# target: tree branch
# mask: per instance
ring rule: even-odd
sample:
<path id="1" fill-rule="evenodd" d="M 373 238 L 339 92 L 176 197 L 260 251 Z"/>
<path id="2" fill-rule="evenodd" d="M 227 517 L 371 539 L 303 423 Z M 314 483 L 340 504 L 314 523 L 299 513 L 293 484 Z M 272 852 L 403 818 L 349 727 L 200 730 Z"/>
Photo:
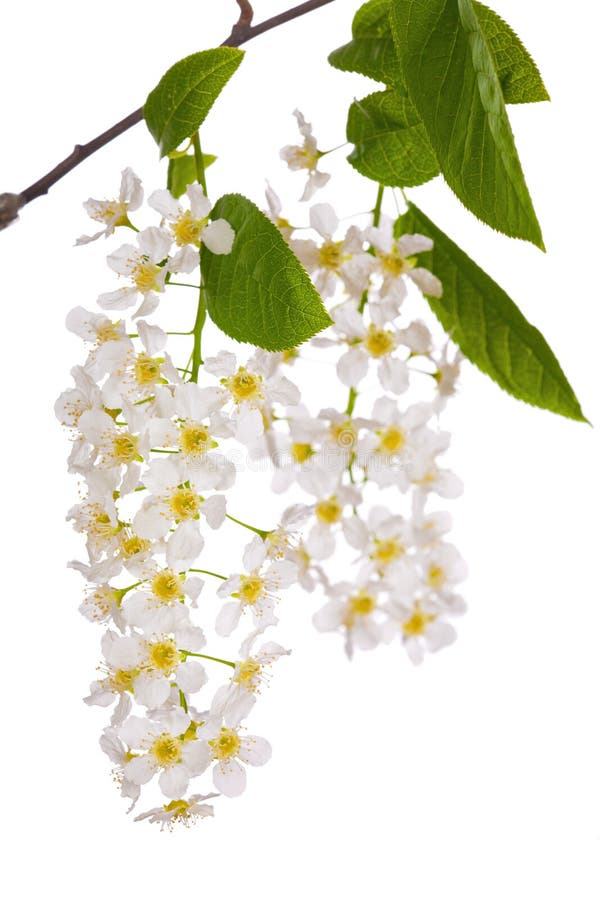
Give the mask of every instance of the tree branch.
<path id="1" fill-rule="evenodd" d="M 144 115 L 142 106 L 86 144 L 77 144 L 70 155 L 37 181 L 19 193 L 0 193 L 0 231 L 18 218 L 19 211 L 31 201 L 48 193 L 49 189 L 88 157 L 142 120 Z M 233 27 L 230 35 L 220 46 L 237 47 L 257 36 L 330 3 L 335 0 L 310 0 L 274 16 L 256 25 L 252 26 L 253 10 L 249 0 L 236 0 L 240 10 L 239 20 Z"/>

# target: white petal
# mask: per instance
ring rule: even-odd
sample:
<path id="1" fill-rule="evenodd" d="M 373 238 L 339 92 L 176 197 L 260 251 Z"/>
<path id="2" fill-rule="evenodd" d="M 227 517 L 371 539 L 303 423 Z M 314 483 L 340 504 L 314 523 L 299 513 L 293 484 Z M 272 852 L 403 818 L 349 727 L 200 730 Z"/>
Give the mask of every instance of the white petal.
<path id="1" fill-rule="evenodd" d="M 180 665 L 177 670 L 177 685 L 186 693 L 194 693 L 198 691 L 203 687 L 207 680 L 207 675 L 203 665 L 195 660 L 188 660 Z"/>
<path id="2" fill-rule="evenodd" d="M 368 371 L 368 358 L 362 349 L 358 347 L 351 347 L 348 351 L 341 356 L 337 363 L 336 370 L 339 378 L 342 383 L 348 387 L 355 387 L 366 375 Z"/>
<path id="3" fill-rule="evenodd" d="M 153 226 L 142 230 L 137 237 L 139 245 L 145 255 L 149 256 L 152 262 L 157 263 L 166 257 L 172 244 L 173 240 L 172 235 L 164 229 Z"/>
<path id="4" fill-rule="evenodd" d="M 217 219 L 206 226 L 201 235 L 202 243 L 206 246 L 208 250 L 215 254 L 228 254 L 231 252 L 235 236 L 235 232 L 229 222 L 224 219 Z"/>
<path id="5" fill-rule="evenodd" d="M 254 766 L 261 766 L 267 763 L 271 757 L 272 753 L 272 749 L 270 743 L 265 739 L 257 736 L 249 735 L 242 740 L 242 746 L 239 756 L 242 761 Z"/>
<path id="6" fill-rule="evenodd" d="M 142 756 L 131 759 L 124 767 L 124 774 L 127 779 L 138 785 L 145 784 L 151 780 L 155 772 L 154 766 L 148 756 Z"/>
<path id="7" fill-rule="evenodd" d="M 142 672 L 135 680 L 134 685 L 134 696 L 137 702 L 150 709 L 156 708 L 162 705 L 167 699 L 170 693 L 170 684 L 167 678 L 156 676 Z"/>
<path id="8" fill-rule="evenodd" d="M 237 601 L 232 601 L 224 604 L 217 617 L 215 625 L 215 631 L 219 636 L 228 637 L 238 625 L 241 616 L 242 610 L 241 604 Z"/>
<path id="9" fill-rule="evenodd" d="M 159 786 L 164 795 L 170 799 L 180 799 L 187 790 L 189 783 L 189 777 L 187 769 L 184 765 L 180 764 L 164 770 L 159 779 Z"/>
<path id="10" fill-rule="evenodd" d="M 148 205 L 169 220 L 174 220 L 183 213 L 183 209 L 180 203 L 171 195 L 169 191 L 165 189 L 161 189 L 153 192 L 149 197 L 147 201 Z"/>
<path id="11" fill-rule="evenodd" d="M 246 785 L 246 774 L 244 768 L 235 760 L 230 760 L 226 762 L 220 762 L 216 764 L 213 770 L 213 782 L 216 789 L 226 796 L 231 797 L 235 797 L 241 795 L 245 789 Z"/>
<path id="12" fill-rule="evenodd" d="M 178 571 L 189 568 L 198 557 L 204 546 L 204 539 L 201 535 L 197 521 L 185 521 L 177 526 L 176 530 L 169 538 L 167 544 L 166 561 L 168 566 Z"/>
<path id="13" fill-rule="evenodd" d="M 310 221 L 311 227 L 317 231 L 323 238 L 328 239 L 333 236 L 339 224 L 339 220 L 332 206 L 326 203 L 320 203 L 312 206 L 310 212 Z"/>

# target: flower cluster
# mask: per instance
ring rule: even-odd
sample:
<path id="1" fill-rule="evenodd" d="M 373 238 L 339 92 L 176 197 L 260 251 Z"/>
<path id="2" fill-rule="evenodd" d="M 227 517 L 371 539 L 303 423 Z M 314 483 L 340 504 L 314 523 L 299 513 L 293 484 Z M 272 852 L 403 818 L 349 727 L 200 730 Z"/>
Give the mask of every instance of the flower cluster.
<path id="1" fill-rule="evenodd" d="M 450 440 L 437 421 L 455 387 L 461 359 L 445 345 L 440 347 L 425 322 L 406 314 L 406 304 L 418 290 L 441 297 L 443 285 L 417 260 L 432 244 L 424 235 L 397 235 L 378 205 L 371 223 L 352 225 L 342 236 L 336 212 L 326 203 L 313 204 L 308 217 L 315 238 L 297 238 L 272 187 L 266 192 L 270 214 L 328 302 L 333 326 L 304 348 L 276 354 L 257 349 L 241 361 L 225 346 L 196 366 L 177 359 L 173 347 L 178 335 L 148 321 L 167 291 L 177 290 L 174 274 L 193 275 L 200 265 L 202 243 L 213 253 L 229 254 L 235 237 L 229 222 L 209 219 L 211 205 L 199 184 L 189 184 L 183 203 L 162 189 L 151 194 L 147 203 L 160 220 L 141 229 L 129 218 L 143 207 L 142 185 L 131 169 L 124 170 L 118 200 L 86 202 L 87 212 L 105 228 L 80 244 L 126 227 L 135 231 L 135 242 L 120 246 L 108 255 L 108 267 L 129 283 L 97 297 L 102 312 L 77 307 L 69 314 L 66 326 L 86 343 L 87 357 L 72 370 L 74 385 L 57 400 L 56 414 L 73 435 L 68 467 L 81 481 L 81 498 L 67 516 L 86 541 L 87 560 L 71 562 L 87 582 L 80 612 L 103 629 L 99 668 L 85 703 L 113 709 L 100 741 L 122 792 L 136 806 L 143 786 L 155 784 L 164 802 L 136 816 L 168 827 L 213 814 L 212 797 L 239 795 L 246 787 L 246 766 L 264 765 L 271 755 L 270 744 L 244 727 L 274 664 L 289 651 L 263 635 L 276 624 L 280 593 L 294 585 L 323 597 L 313 619 L 317 630 L 341 634 L 347 654 L 399 639 L 413 663 L 455 640 L 451 619 L 465 608 L 455 586 L 465 578 L 465 564 L 447 537 L 451 522 L 446 509 L 430 509 L 431 497 L 454 498 L 461 492 L 460 481 L 439 462 Z M 269 463 L 274 493 L 293 492 L 275 527 L 265 531 L 235 517 L 236 461 L 242 457 Z M 291 168 L 308 171 L 307 200 L 330 179 L 316 170 L 321 155 L 309 125 L 296 113 L 304 144 L 281 152 Z M 301 380 L 310 394 L 312 357 L 318 353 L 332 375 L 332 405 L 313 410 L 294 382 Z M 252 538 L 240 551 L 240 564 L 221 574 L 211 565 L 210 544 L 217 531 L 228 544 L 249 529 Z M 191 782 L 202 777 L 204 793 L 189 793 Z M 233 636 L 235 649 L 224 656 L 220 646 Z M 294 381 L 285 374 L 293 365 Z"/>

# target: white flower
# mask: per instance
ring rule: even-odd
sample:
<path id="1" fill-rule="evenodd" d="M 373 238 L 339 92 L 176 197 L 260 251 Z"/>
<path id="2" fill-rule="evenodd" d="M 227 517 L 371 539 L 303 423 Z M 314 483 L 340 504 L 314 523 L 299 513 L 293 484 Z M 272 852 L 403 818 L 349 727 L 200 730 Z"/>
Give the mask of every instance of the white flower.
<path id="1" fill-rule="evenodd" d="M 345 636 L 345 652 L 351 659 L 355 647 L 364 650 L 372 649 L 377 646 L 381 639 L 381 627 L 377 619 L 379 609 L 377 584 L 368 582 L 363 585 L 344 582 L 329 588 L 330 599 L 313 617 L 313 623 L 319 632 L 341 631 Z"/>
<path id="2" fill-rule="evenodd" d="M 415 255 L 432 249 L 433 243 L 431 239 L 419 234 L 403 235 L 395 240 L 393 232 L 394 222 L 384 215 L 378 227 L 369 227 L 364 230 L 363 235 L 375 249 L 375 272 L 380 276 L 381 282 L 378 293 L 381 300 L 389 299 L 397 312 L 407 293 L 404 277 L 410 278 L 425 295 L 441 298 L 443 290 L 440 280 L 426 269 L 417 265 Z"/>
<path id="3" fill-rule="evenodd" d="M 143 192 L 141 181 L 135 174 L 131 168 L 127 167 L 122 173 L 119 197 L 115 200 L 96 200 L 91 198 L 83 204 L 86 211 L 93 220 L 103 223 L 105 227 L 100 231 L 91 236 L 82 236 L 76 240 L 76 244 L 81 245 L 94 241 L 103 235 L 107 237 L 113 233 L 118 226 L 129 225 L 129 212 L 139 209 L 143 201 Z"/>
<path id="4" fill-rule="evenodd" d="M 248 714 L 256 702 L 256 696 L 268 682 L 270 673 L 266 671 L 278 658 L 291 653 L 275 642 L 264 642 L 257 652 L 251 654 L 252 646 L 258 636 L 262 633 L 262 629 L 251 633 L 241 646 L 239 652 L 240 658 L 236 663 L 231 680 L 216 691 L 209 715 L 223 717 L 225 726 L 236 728 Z"/>
<path id="5" fill-rule="evenodd" d="M 245 790 L 246 782 L 246 773 L 241 762 L 254 766 L 262 766 L 268 762 L 272 753 L 270 744 L 264 738 L 252 735 L 241 736 L 236 728 L 222 727 L 216 736 L 208 742 L 215 764 L 213 768 L 213 781 L 215 788 L 226 796 L 231 797 L 239 796 Z"/>
<path id="6" fill-rule="evenodd" d="M 170 830 L 176 825 L 181 824 L 188 827 L 198 819 L 214 815 L 214 809 L 212 805 L 201 802 L 220 795 L 213 793 L 206 795 L 195 794 L 190 796 L 189 800 L 181 799 L 172 800 L 167 804 L 149 810 L 136 816 L 134 821 L 141 821 L 147 819 L 152 823 L 159 823 L 162 831 L 165 827 Z"/>
<path id="7" fill-rule="evenodd" d="M 383 630 L 385 640 L 390 641 L 396 633 L 400 637 L 409 658 L 415 664 L 419 664 L 423 661 L 425 652 L 435 652 L 456 641 L 456 632 L 452 625 L 440 617 L 440 610 L 433 602 L 425 600 L 417 600 L 411 604 L 398 598 L 393 598 L 384 606 L 389 618 Z"/>
<path id="8" fill-rule="evenodd" d="M 187 597 L 193 601 L 199 596 L 203 583 L 200 579 L 192 578 L 185 579 L 171 568 L 157 569 L 147 588 L 128 594 L 123 601 L 123 614 L 128 625 L 142 629 L 145 633 L 171 633 L 187 627 L 189 623 L 189 610 L 182 601 Z"/>
<path id="9" fill-rule="evenodd" d="M 251 444 L 265 432 L 265 411 L 270 409 L 271 403 L 296 404 L 300 398 L 298 388 L 284 376 L 273 374 L 271 361 L 269 355 L 257 351 L 246 366 L 237 366 L 235 355 L 222 350 L 217 356 L 204 359 L 204 370 L 220 378 L 221 387 L 213 396 L 214 408 L 233 402 L 232 418 L 235 429 L 235 436 L 241 443 Z"/>
<path id="10" fill-rule="evenodd" d="M 314 276 L 316 289 L 325 297 L 331 297 L 335 294 L 340 280 L 349 295 L 357 300 L 368 287 L 370 273 L 373 267 L 373 257 L 363 250 L 364 239 L 357 226 L 351 226 L 342 240 L 334 240 L 334 236 L 339 226 L 339 220 L 333 208 L 328 204 L 323 203 L 312 206 L 310 212 L 310 225 L 323 239 L 320 245 L 311 240 L 293 240 L 290 245 L 309 273 Z"/>
<path id="11" fill-rule="evenodd" d="M 296 566 L 290 560 L 276 560 L 268 565 L 263 572 L 261 568 L 267 557 L 267 545 L 259 538 L 248 545 L 244 553 L 243 562 L 248 574 L 236 574 L 229 577 L 219 588 L 217 592 L 219 597 L 235 596 L 236 599 L 225 604 L 218 615 L 215 626 L 216 633 L 222 636 L 229 636 L 239 623 L 242 613 L 247 609 L 251 610 L 255 625 L 263 630 L 266 626 L 277 621 L 273 613 L 273 607 L 278 598 L 275 592 L 292 584 L 297 574 Z"/>
<path id="12" fill-rule="evenodd" d="M 382 388 L 396 394 L 404 393 L 409 385 L 409 372 L 405 361 L 393 355 L 400 341 L 396 332 L 388 328 L 380 328 L 372 322 L 368 327 L 353 303 L 347 303 L 332 311 L 335 331 L 342 334 L 350 347 L 339 359 L 337 365 L 337 373 L 341 382 L 348 387 L 356 387 L 368 373 L 369 361 L 379 361 L 377 372 Z"/>
<path id="13" fill-rule="evenodd" d="M 176 709 L 158 723 L 132 715 L 118 730 L 118 735 L 129 747 L 131 751 L 136 750 L 132 757 L 123 767 L 124 776 L 135 784 L 142 785 L 150 781 L 157 772 L 161 771 L 158 782 L 162 793 L 170 799 L 178 799 L 187 791 L 190 777 L 202 774 L 210 763 L 211 753 L 207 743 L 199 740 L 183 740 L 191 722 L 190 717 L 180 709 Z"/>
<path id="14" fill-rule="evenodd" d="M 301 112 L 296 109 L 293 114 L 296 118 L 300 132 L 304 140 L 301 145 L 288 145 L 281 149 L 280 156 L 287 164 L 291 170 L 308 170 L 308 179 L 301 200 L 306 201 L 310 199 L 318 189 L 324 186 L 329 180 L 331 176 L 325 173 L 319 172 L 317 168 L 319 160 L 323 154 L 317 149 L 317 142 L 312 133 L 312 126 L 304 118 Z"/>
<path id="15" fill-rule="evenodd" d="M 168 190 L 158 190 L 153 192 L 148 200 L 148 204 L 162 215 L 168 222 L 176 245 L 182 249 L 169 261 L 169 271 L 190 273 L 197 267 L 199 260 L 198 248 L 202 244 L 214 254 L 227 254 L 231 252 L 235 234 L 229 222 L 222 218 L 209 222 L 211 205 L 199 183 L 188 184 L 185 195 L 189 202 L 189 209 L 185 209 L 181 203 L 173 197 Z"/>
<path id="16" fill-rule="evenodd" d="M 144 298 L 144 302 L 135 315 L 148 315 L 156 309 L 158 304 L 158 293 L 163 292 L 167 271 L 166 267 L 157 265 L 167 257 L 173 241 L 172 236 L 163 229 L 150 226 L 136 235 L 138 246 L 127 244 L 123 245 L 107 257 L 108 266 L 118 274 L 126 276 L 132 281 L 131 286 L 100 295 L 97 302 L 103 309 L 126 309 L 134 305 L 140 293 Z"/>

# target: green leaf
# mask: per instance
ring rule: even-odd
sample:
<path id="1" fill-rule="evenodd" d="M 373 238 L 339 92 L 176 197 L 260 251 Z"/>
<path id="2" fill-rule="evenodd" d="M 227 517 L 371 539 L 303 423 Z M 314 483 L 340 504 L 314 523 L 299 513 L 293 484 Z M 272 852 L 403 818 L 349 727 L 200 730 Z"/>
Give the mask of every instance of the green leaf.
<path id="1" fill-rule="evenodd" d="M 161 157 L 176 149 L 180 143 L 194 134 L 205 119 L 220 92 L 239 66 L 244 54 L 238 48 L 220 47 L 193 54 L 181 60 L 169 69 L 148 97 L 144 106 L 144 117 L 149 130 L 159 146 Z"/>
<path id="2" fill-rule="evenodd" d="M 505 107 L 501 86 L 487 42 L 471 0 L 395 0 L 390 9 L 390 20 L 400 63 L 410 97 L 421 116 L 446 181 L 462 202 L 478 217 L 492 227 L 510 236 L 528 240 L 543 249 L 542 235 L 525 181 Z"/>
<path id="3" fill-rule="evenodd" d="M 433 251 L 419 255 L 419 262 L 439 278 L 443 286 L 443 298 L 427 297 L 429 304 L 444 328 L 466 357 L 511 395 L 530 404 L 579 421 L 586 421 L 578 401 L 553 352 L 540 332 L 530 324 L 504 290 L 414 205 L 410 204 L 408 212 L 396 222 L 395 233 L 418 233 L 430 237 L 434 243 Z"/>
<path id="4" fill-rule="evenodd" d="M 197 173 L 194 155 L 182 155 L 169 160 L 167 180 L 167 188 L 175 198 L 180 197 L 185 191 L 188 185 L 197 181 Z M 217 157 L 210 154 L 203 154 L 204 169 L 206 169 L 216 161 Z"/>
<path id="5" fill-rule="evenodd" d="M 390 0 L 369 0 L 357 12 L 353 20 L 352 31 L 353 40 L 330 54 L 329 61 L 332 66 L 341 70 L 359 73 L 405 92 L 404 81 L 396 56 L 389 20 Z M 473 4 L 482 30 L 488 43 L 503 92 L 505 103 L 517 104 L 544 101 L 549 97 L 535 62 L 515 32 L 496 12 L 476 0 Z"/>
<path id="6" fill-rule="evenodd" d="M 332 66 L 343 71 L 357 72 L 387 85 L 401 88 L 403 79 L 397 60 L 395 48 L 390 30 L 389 15 L 390 0 L 370 0 L 357 11 L 353 21 L 352 28 L 353 41 L 333 51 L 327 58 Z"/>
<path id="7" fill-rule="evenodd" d="M 410 101 L 394 90 L 389 90 L 372 94 L 350 106 L 347 125 L 347 139 L 356 145 L 348 159 L 355 169 L 367 177 L 381 184 L 400 187 L 418 186 L 439 175 L 440 169 L 425 129 L 418 114 Z"/>
<path id="8" fill-rule="evenodd" d="M 489 46 L 506 103 L 517 104 L 546 101 L 550 99 L 537 65 L 515 32 L 495 11 L 478 2 L 474 2 L 478 20 Z"/>
<path id="9" fill-rule="evenodd" d="M 234 339 L 273 351 L 291 349 L 313 336 L 332 323 L 308 275 L 275 226 L 250 200 L 238 194 L 229 194 L 220 198 L 211 214 L 213 218 L 225 218 L 236 232 L 231 254 L 215 255 L 202 247 L 202 269 L 206 290 L 209 315 L 219 328 Z"/>

